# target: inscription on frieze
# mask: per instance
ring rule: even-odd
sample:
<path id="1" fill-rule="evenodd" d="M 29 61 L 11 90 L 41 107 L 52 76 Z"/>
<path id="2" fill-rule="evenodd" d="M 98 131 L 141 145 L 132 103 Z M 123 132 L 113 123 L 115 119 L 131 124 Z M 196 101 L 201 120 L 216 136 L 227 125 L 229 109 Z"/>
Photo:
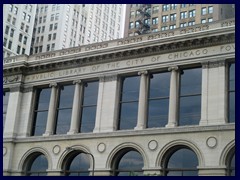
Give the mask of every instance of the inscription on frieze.
<path id="1" fill-rule="evenodd" d="M 235 44 L 227 44 L 229 45 L 212 46 L 214 47 L 196 49 L 192 50 L 182 51 L 152 56 L 137 58 L 114 62 L 104 63 L 93 65 L 84 66 L 70 69 L 54 71 L 50 72 L 42 73 L 26 76 L 25 79 L 26 82 L 36 81 L 46 79 L 53 79 L 57 78 L 68 77 L 92 73 L 105 72 L 109 72 L 117 70 L 129 68 L 134 67 L 140 67 L 144 65 L 152 65 L 156 64 L 169 62 L 173 61 L 176 62 L 179 60 L 185 60 L 195 58 L 199 58 L 209 56 L 235 52 Z"/>

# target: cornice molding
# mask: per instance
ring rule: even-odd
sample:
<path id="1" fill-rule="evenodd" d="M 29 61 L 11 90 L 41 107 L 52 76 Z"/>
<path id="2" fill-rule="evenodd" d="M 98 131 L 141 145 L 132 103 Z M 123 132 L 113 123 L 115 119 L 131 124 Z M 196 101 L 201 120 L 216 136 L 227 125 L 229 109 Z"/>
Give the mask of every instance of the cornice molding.
<path id="1" fill-rule="evenodd" d="M 169 43 L 146 43 L 146 46 L 139 45 L 139 48 L 129 49 L 129 46 L 118 48 L 117 47 L 115 51 L 111 51 L 106 53 L 98 53 L 94 55 L 84 56 L 79 56 L 75 55 L 74 57 L 66 57 L 65 61 L 53 62 L 50 61 L 31 65 L 29 64 L 23 66 L 11 68 L 4 68 L 4 74 L 10 74 L 17 73 L 30 74 L 44 72 L 46 71 L 59 70 L 79 66 L 88 65 L 92 65 L 98 63 L 118 61 L 125 59 L 143 57 L 151 55 L 158 55 L 166 53 L 169 53 L 177 51 L 182 51 L 197 48 L 206 47 L 223 44 L 235 42 L 235 33 L 231 33 L 225 34 L 215 34 L 211 36 L 199 37 L 198 36 L 185 39 L 178 39 L 178 41 L 169 41 Z M 97 45 L 87 46 L 90 49 L 99 47 Z M 152 38 L 158 35 L 148 35 Z M 103 42 L 101 46 L 107 46 Z M 77 51 L 81 51 L 80 47 Z M 64 58 L 60 57 L 61 61 Z M 127 42 L 121 42 L 125 44 Z"/>

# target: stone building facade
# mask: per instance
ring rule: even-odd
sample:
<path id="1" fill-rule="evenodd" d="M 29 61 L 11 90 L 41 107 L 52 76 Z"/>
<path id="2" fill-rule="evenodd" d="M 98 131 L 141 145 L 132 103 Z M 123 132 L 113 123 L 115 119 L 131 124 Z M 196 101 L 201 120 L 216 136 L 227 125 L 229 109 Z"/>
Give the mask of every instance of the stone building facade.
<path id="1" fill-rule="evenodd" d="M 234 84 L 235 42 L 235 19 L 202 25 L 115 40 L 29 56 L 23 55 L 4 59 L 3 76 L 4 105 L 3 162 L 3 175 L 17 176 L 22 175 L 68 175 L 71 170 L 71 163 L 79 153 L 88 154 L 89 169 L 76 172 L 82 174 L 109 176 L 128 170 L 121 168 L 122 158 L 131 151 L 137 152 L 141 159 L 130 156 L 131 163 L 141 164 L 140 173 L 147 175 L 170 175 L 169 171 L 183 175 L 188 171 L 197 173 L 193 175 L 218 175 L 222 176 L 234 174 L 235 144 L 235 106 L 234 102 L 235 90 Z M 186 166 L 172 168 L 169 164 L 173 155 L 183 149 L 187 153 L 191 152 L 195 158 L 196 163 L 195 168 Z M 32 169 L 37 160 L 42 163 L 37 172 Z M 161 81 L 164 86 L 157 87 Z M 135 169 L 132 173 L 136 173 L 140 169 Z"/>

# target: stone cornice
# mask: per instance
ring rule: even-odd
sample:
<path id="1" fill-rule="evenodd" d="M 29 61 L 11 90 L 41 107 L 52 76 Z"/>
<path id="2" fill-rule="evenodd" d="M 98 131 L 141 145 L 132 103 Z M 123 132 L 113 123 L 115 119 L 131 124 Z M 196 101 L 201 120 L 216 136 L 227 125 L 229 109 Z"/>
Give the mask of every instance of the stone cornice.
<path id="1" fill-rule="evenodd" d="M 235 42 L 235 31 L 234 27 L 228 27 L 228 28 L 208 30 L 209 31 L 202 31 L 178 36 L 174 36 L 163 39 L 156 39 L 130 44 L 126 44 L 116 47 L 109 47 L 104 49 L 82 52 L 77 53 L 48 59 L 31 61 L 27 62 L 23 61 L 22 63 L 18 62 L 18 65 L 14 63 L 4 65 L 4 74 L 10 74 L 19 73 L 28 74 L 44 72 L 44 71 L 57 70 L 74 67 L 81 66 L 90 65 L 98 63 L 117 61 L 124 59 L 131 58 L 135 58 L 166 53 L 197 48 L 205 47 L 222 44 Z M 147 36 L 153 36 L 152 34 Z"/>

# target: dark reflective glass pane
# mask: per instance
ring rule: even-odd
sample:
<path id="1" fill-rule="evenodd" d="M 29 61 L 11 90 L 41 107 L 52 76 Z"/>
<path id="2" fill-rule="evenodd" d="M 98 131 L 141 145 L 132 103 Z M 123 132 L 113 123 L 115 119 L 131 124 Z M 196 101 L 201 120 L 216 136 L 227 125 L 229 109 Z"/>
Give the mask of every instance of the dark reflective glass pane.
<path id="1" fill-rule="evenodd" d="M 229 70 L 229 90 L 233 91 L 232 90 L 234 91 L 235 89 L 235 64 L 231 64 Z"/>
<path id="2" fill-rule="evenodd" d="M 34 135 L 42 135 L 45 131 L 47 119 L 48 113 L 48 111 L 43 111 L 45 112 L 38 112 L 36 115 L 35 124 L 34 131 Z"/>
<path id="3" fill-rule="evenodd" d="M 141 155 L 141 154 L 135 151 L 130 151 L 128 152 L 122 156 L 118 164 L 116 171 L 117 171 L 116 175 L 121 176 L 139 176 L 143 175 L 142 169 L 144 165 L 142 156 Z"/>
<path id="4" fill-rule="evenodd" d="M 177 171 L 170 170 L 167 174 L 167 176 L 184 176 L 182 175 L 183 173 L 184 172 L 180 171 L 175 170 Z"/>
<path id="5" fill-rule="evenodd" d="M 83 104 L 84 106 L 89 105 L 95 105 L 97 104 L 98 90 L 98 84 L 100 83 L 96 82 L 90 82 L 85 85 L 87 86 L 84 86 L 84 91 Z"/>
<path id="6" fill-rule="evenodd" d="M 117 175 L 118 176 L 143 176 L 143 172 L 138 172 L 134 171 L 130 172 L 132 171 L 128 172 L 130 171 L 124 172 L 126 171 L 122 172 L 118 172 Z"/>
<path id="7" fill-rule="evenodd" d="M 69 131 L 70 127 L 71 117 L 72 109 L 63 109 L 58 111 L 57 122 L 56 134 L 65 134 Z"/>
<path id="8" fill-rule="evenodd" d="M 152 74 L 152 78 L 150 78 L 150 83 L 149 94 L 149 98 L 163 97 L 167 97 L 169 96 L 170 82 L 170 74 L 171 73 L 167 72 L 166 73 Z"/>
<path id="9" fill-rule="evenodd" d="M 46 171 L 46 170 L 48 167 L 48 162 L 45 156 L 43 155 L 39 155 L 33 162 L 31 166 L 30 171 L 37 172 L 41 172 Z"/>
<path id="10" fill-rule="evenodd" d="M 183 70 L 184 73 L 181 76 L 181 85 L 180 94 L 182 97 L 182 95 L 199 94 L 201 93 L 201 89 L 202 73 L 202 69 L 200 68 L 194 68 L 196 69 L 191 69 Z"/>
<path id="11" fill-rule="evenodd" d="M 179 126 L 184 125 L 198 125 L 200 120 L 201 110 L 201 96 L 199 95 L 197 96 L 193 96 L 181 97 L 180 100 L 180 109 L 179 122 Z"/>
<path id="12" fill-rule="evenodd" d="M 135 151 L 130 151 L 128 152 L 124 155 L 122 157 L 120 161 L 119 162 L 118 166 L 118 170 L 127 170 L 131 172 L 132 171 L 141 171 L 143 167 L 143 159 L 140 153 L 139 153 Z"/>
<path id="13" fill-rule="evenodd" d="M 140 76 L 136 76 L 132 77 L 128 77 L 123 80 L 122 89 L 122 99 L 120 99 L 124 102 L 125 101 L 138 100 L 139 96 L 140 79 Z"/>
<path id="14" fill-rule="evenodd" d="M 229 95 L 229 122 L 235 122 L 235 92 L 230 92 Z"/>
<path id="15" fill-rule="evenodd" d="M 230 170 L 231 168 L 230 173 L 231 176 L 235 176 L 235 154 L 234 154 L 231 160 L 230 165 Z"/>
<path id="16" fill-rule="evenodd" d="M 90 163 L 88 155 L 81 153 L 77 155 L 72 161 L 70 165 L 69 169 L 70 173 L 72 171 L 88 171 L 90 167 Z"/>
<path id="17" fill-rule="evenodd" d="M 38 90 L 39 96 L 38 102 L 36 103 L 38 103 L 38 107 L 37 110 L 48 110 L 49 106 L 50 97 L 51 93 L 51 88 L 45 88 L 47 89 Z"/>
<path id="18" fill-rule="evenodd" d="M 96 106 L 91 106 L 93 107 L 86 107 L 82 108 L 82 114 L 81 123 L 81 127 L 80 132 L 93 132 L 93 130 L 95 126 L 96 110 Z"/>
<path id="19" fill-rule="evenodd" d="M 75 87 L 74 85 L 69 85 L 67 86 L 63 86 L 60 90 L 59 108 L 65 108 L 63 107 L 67 108 L 65 107 L 69 108 L 69 107 L 71 108 L 73 103 L 73 99 Z"/>
<path id="20" fill-rule="evenodd" d="M 197 169 L 198 163 L 198 159 L 195 153 L 192 151 L 188 149 L 183 148 L 178 150 L 172 154 L 168 162 L 167 167 L 169 169 L 173 168 L 176 169 L 194 169 L 192 170 Z"/>
<path id="21" fill-rule="evenodd" d="M 149 101 L 148 112 L 148 122 L 147 126 L 148 128 L 155 127 L 165 127 L 165 126 L 168 122 L 168 115 L 169 103 L 169 99 L 163 99 L 159 100 L 151 100 Z"/>
<path id="22" fill-rule="evenodd" d="M 138 107 L 138 102 L 132 102 L 130 103 L 122 103 L 121 106 L 120 120 L 119 122 L 120 124 L 119 129 L 133 129 L 137 124 Z"/>

